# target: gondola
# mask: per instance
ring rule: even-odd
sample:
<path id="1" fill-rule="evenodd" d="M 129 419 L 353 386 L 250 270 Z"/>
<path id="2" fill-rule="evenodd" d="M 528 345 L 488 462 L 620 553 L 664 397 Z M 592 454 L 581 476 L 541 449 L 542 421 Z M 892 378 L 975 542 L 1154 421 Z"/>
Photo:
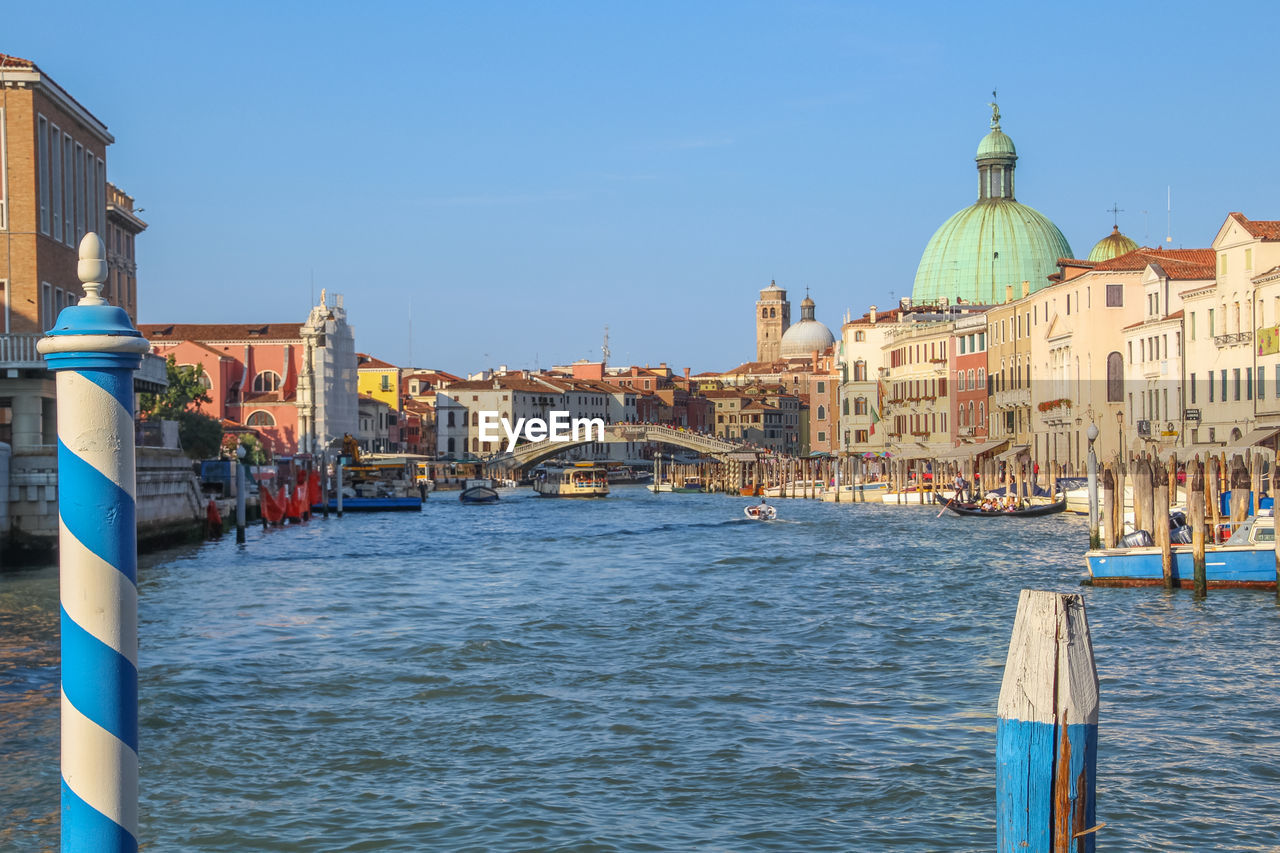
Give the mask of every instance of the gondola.
<path id="1" fill-rule="evenodd" d="M 954 501 L 948 502 L 945 508 L 961 516 L 980 517 L 1038 517 L 1063 512 L 1067 506 L 1064 498 L 1052 504 L 1031 506 L 1023 509 L 1006 511 L 987 511 L 980 509 L 978 505 L 970 503 L 958 503 Z"/>

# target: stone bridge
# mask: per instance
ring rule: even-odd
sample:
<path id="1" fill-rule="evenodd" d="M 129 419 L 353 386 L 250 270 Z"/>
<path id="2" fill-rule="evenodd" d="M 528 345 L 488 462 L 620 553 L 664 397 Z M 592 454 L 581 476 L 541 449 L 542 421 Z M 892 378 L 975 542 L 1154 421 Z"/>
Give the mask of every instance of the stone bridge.
<path id="1" fill-rule="evenodd" d="M 605 443 L 638 442 L 653 442 L 679 446 L 710 456 L 721 456 L 743 452 L 757 454 L 758 450 L 710 435 L 661 425 L 645 424 L 610 424 L 605 426 L 604 439 Z M 497 475 L 528 467 L 577 447 L 596 442 L 592 440 L 581 440 L 528 442 L 517 447 L 513 452 L 496 455 L 485 462 L 486 474 Z"/>

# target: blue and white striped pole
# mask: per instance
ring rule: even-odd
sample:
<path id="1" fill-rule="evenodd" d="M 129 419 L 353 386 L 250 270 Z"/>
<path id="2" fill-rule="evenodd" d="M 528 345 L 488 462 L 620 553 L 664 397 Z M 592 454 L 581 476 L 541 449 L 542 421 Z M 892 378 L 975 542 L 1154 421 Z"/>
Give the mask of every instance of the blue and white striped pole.
<path id="1" fill-rule="evenodd" d="M 997 735 L 997 853 L 1094 853 L 1096 833 L 1095 793 L 1098 725 L 1098 683 L 1083 600 L 1081 595 L 1022 590 L 998 702 Z"/>
<path id="2" fill-rule="evenodd" d="M 78 273 L 86 294 L 78 305 L 66 308 L 38 347 L 57 379 L 58 471 L 61 622 L 61 848 L 64 853 L 137 851 L 138 710 L 137 701 L 137 615 L 133 374 L 148 346 L 122 309 L 110 305 L 98 294 L 107 273 L 103 240 L 91 232 L 80 243 Z"/>

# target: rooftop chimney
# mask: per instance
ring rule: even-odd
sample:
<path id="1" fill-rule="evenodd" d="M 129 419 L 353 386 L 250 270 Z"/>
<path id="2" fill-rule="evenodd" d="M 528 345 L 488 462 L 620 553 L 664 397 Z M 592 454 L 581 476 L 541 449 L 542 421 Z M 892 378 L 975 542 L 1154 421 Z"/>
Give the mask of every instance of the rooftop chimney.
<path id="1" fill-rule="evenodd" d="M 1025 298 L 1029 295 L 1029 281 L 1024 280 L 1022 283 L 1022 297 Z"/>
<path id="2" fill-rule="evenodd" d="M 877 321 L 877 306 L 871 305 L 869 309 L 869 321 L 873 326 Z"/>
<path id="3" fill-rule="evenodd" d="M 1013 285 L 1006 285 L 1005 301 L 1006 303 L 1012 301 L 1013 297 Z"/>

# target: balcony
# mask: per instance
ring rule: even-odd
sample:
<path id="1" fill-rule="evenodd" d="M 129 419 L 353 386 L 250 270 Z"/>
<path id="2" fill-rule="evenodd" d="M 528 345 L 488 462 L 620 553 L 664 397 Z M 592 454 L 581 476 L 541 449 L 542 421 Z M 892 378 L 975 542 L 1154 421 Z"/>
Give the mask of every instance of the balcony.
<path id="1" fill-rule="evenodd" d="M 1214 339 L 1215 345 L 1220 348 L 1248 344 L 1252 343 L 1253 335 L 1252 331 L 1243 331 L 1235 334 L 1214 335 Z"/>
<path id="2" fill-rule="evenodd" d="M 0 334 L 0 369 L 45 369 L 44 358 L 36 351 L 37 342 L 45 336 L 44 334 Z"/>
<path id="3" fill-rule="evenodd" d="M 996 408 L 1010 408 L 1018 406 L 1026 406 L 1030 404 L 1030 390 L 1026 388 L 1016 388 L 995 392 L 992 396 L 992 405 Z"/>

